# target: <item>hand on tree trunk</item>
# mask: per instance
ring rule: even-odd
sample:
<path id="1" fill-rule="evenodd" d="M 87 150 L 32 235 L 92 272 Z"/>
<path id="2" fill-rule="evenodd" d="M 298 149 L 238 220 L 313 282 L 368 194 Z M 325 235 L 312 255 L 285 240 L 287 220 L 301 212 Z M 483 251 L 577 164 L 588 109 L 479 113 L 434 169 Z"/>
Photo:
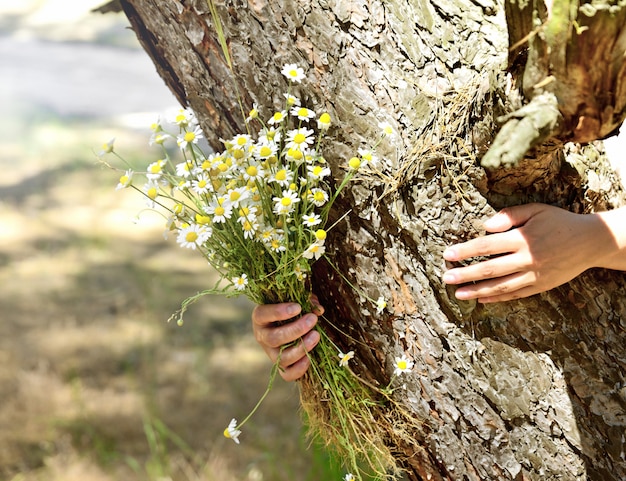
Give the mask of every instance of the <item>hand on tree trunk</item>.
<path id="1" fill-rule="evenodd" d="M 529 204 L 506 208 L 485 222 L 485 229 L 492 234 L 449 247 L 443 254 L 446 261 L 459 262 L 478 257 L 488 258 L 473 264 L 448 270 L 443 277 L 444 282 L 460 286 L 456 292 L 456 297 L 463 300 L 474 299 L 484 303 L 498 302 L 527 297 L 562 285 L 591 267 L 604 267 L 614 269 L 626 269 L 624 246 L 626 239 L 622 225 L 626 224 L 626 209 L 618 209 L 610 213 L 590 214 L 576 214 L 560 208 L 543 204 Z"/>

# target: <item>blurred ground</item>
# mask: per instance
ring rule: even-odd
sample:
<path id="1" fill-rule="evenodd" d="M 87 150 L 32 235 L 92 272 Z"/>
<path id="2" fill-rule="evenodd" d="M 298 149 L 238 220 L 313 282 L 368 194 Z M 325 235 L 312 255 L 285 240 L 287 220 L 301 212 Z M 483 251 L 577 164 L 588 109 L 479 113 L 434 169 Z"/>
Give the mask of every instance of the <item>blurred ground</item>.
<path id="1" fill-rule="evenodd" d="M 133 218 L 144 208 L 143 200 L 131 191 L 114 191 L 118 175 L 98 164 L 93 151 L 114 136 L 117 149 L 130 160 L 144 163 L 150 156 L 148 124 L 176 104 L 145 54 L 138 46 L 122 15 L 89 14 L 89 10 L 102 2 L 82 0 L 3 0 L 0 6 L 0 196 L 0 428 L 0 480 L 140 480 L 316 480 L 328 477 L 327 460 L 317 450 L 308 450 L 300 429 L 297 389 L 279 379 L 265 404 L 244 430 L 240 447 L 221 436 L 231 417 L 244 418 L 265 390 L 271 365 L 252 338 L 249 326 L 251 305 L 244 300 L 206 298 L 191 309 L 182 328 L 165 322 L 183 299 L 213 284 L 212 274 L 200 258 L 162 239 L 163 219 L 144 213 L 136 223 Z"/>

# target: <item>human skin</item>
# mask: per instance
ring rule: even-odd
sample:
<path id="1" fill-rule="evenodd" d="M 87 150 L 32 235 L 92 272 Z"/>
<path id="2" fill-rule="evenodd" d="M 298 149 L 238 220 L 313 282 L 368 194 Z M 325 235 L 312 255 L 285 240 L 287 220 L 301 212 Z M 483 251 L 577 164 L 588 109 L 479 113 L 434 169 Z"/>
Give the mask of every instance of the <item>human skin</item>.
<path id="1" fill-rule="evenodd" d="M 460 285 L 455 294 L 461 300 L 475 299 L 483 303 L 499 302 L 526 297 L 554 288 L 571 280 L 589 268 L 600 267 L 626 271 L 626 209 L 622 208 L 607 212 L 588 214 L 576 214 L 557 207 L 534 203 L 505 208 L 483 224 L 489 234 L 447 248 L 442 255 L 449 262 L 465 261 L 478 257 L 487 257 L 486 260 L 463 267 L 456 267 L 444 272 L 443 279 L 447 284 Z"/>
<path id="2" fill-rule="evenodd" d="M 307 354 L 318 344 L 320 336 L 314 328 L 319 318 L 325 312 L 315 295 L 311 296 L 312 312 L 304 314 L 294 321 L 281 325 L 277 325 L 278 322 L 288 320 L 301 313 L 301 306 L 295 303 L 285 303 L 261 305 L 256 306 L 252 314 L 252 324 L 253 332 L 257 341 L 263 348 L 270 359 L 274 363 L 280 358 L 279 364 L 281 377 L 287 381 L 292 381 L 301 377 L 311 364 Z M 292 343 L 294 344 L 285 348 L 281 347 Z"/>

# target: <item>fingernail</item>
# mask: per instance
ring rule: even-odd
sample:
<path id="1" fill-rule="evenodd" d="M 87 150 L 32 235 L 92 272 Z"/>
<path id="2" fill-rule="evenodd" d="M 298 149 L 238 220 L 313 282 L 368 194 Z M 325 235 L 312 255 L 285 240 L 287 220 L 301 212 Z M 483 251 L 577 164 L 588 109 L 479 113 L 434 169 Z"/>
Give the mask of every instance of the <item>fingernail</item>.
<path id="1" fill-rule="evenodd" d="M 449 248 L 451 247 L 444 249 L 443 255 L 444 259 L 449 260 L 455 260 L 457 256 L 456 251 L 454 248 Z"/>
<path id="2" fill-rule="evenodd" d="M 470 298 L 470 294 L 462 290 L 457 290 L 455 293 L 455 297 L 460 300 L 469 300 Z"/>
<path id="3" fill-rule="evenodd" d="M 444 282 L 448 284 L 454 283 L 456 280 L 456 276 L 450 271 L 448 271 L 444 273 L 442 277 L 443 282 Z"/>
<path id="4" fill-rule="evenodd" d="M 317 318 L 315 315 L 309 314 L 304 317 L 305 323 L 308 328 L 312 328 L 317 322 Z"/>
<path id="5" fill-rule="evenodd" d="M 297 314 L 301 311 L 301 306 L 297 304 L 289 304 L 286 309 L 287 310 L 287 314 L 291 316 L 295 316 Z"/>

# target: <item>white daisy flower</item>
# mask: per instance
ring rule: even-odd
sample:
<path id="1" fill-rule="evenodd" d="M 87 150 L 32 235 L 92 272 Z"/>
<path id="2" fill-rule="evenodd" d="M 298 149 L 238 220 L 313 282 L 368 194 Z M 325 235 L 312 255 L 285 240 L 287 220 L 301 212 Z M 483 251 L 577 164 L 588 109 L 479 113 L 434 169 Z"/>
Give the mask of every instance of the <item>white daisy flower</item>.
<path id="1" fill-rule="evenodd" d="M 248 134 L 236 134 L 230 142 L 232 143 L 235 148 L 245 149 L 251 142 L 251 136 Z"/>
<path id="2" fill-rule="evenodd" d="M 304 70 L 296 64 L 285 64 L 281 72 L 290 82 L 299 83 L 305 78 Z"/>
<path id="3" fill-rule="evenodd" d="M 302 121 L 309 121 L 310 119 L 314 119 L 316 115 L 314 111 L 305 107 L 298 106 L 294 106 L 290 111 L 291 114 L 297 118 Z"/>
<path id="4" fill-rule="evenodd" d="M 143 192 L 148 199 L 148 203 L 147 203 L 149 207 L 154 208 L 155 206 L 154 200 L 158 197 L 159 193 L 159 186 L 157 182 L 150 180 L 143 186 Z"/>
<path id="5" fill-rule="evenodd" d="M 228 190 L 226 194 L 229 203 L 235 208 L 239 208 L 239 205 L 250 197 L 250 192 L 248 188 L 244 186 L 245 187 L 239 187 Z"/>
<path id="6" fill-rule="evenodd" d="M 204 194 L 212 191 L 212 185 L 211 180 L 206 173 L 201 174 L 195 179 L 191 181 L 191 189 L 197 194 Z"/>
<path id="7" fill-rule="evenodd" d="M 322 221 L 321 217 L 317 214 L 313 213 L 309 214 L 306 214 L 303 218 L 303 222 L 302 220 L 303 225 L 307 226 L 308 227 L 313 227 L 321 223 Z"/>
<path id="8" fill-rule="evenodd" d="M 278 111 L 273 114 L 273 116 L 266 122 L 270 125 L 276 125 L 280 124 L 284 121 L 287 116 L 287 111 L 283 110 L 282 111 Z"/>
<path id="9" fill-rule="evenodd" d="M 177 242 L 181 247 L 188 248 L 194 250 L 199 247 L 201 247 L 210 236 L 211 232 L 209 228 L 205 226 L 201 226 L 197 224 L 192 224 L 190 225 L 179 229 L 178 233 Z"/>
<path id="10" fill-rule="evenodd" d="M 393 128 L 390 123 L 385 121 L 386 122 L 381 122 L 377 125 L 381 130 L 383 136 L 387 137 L 391 137 L 395 136 L 395 132 Z"/>
<path id="11" fill-rule="evenodd" d="M 156 181 L 162 177 L 163 173 L 163 169 L 167 161 L 163 159 L 160 159 L 148 165 L 146 173 L 146 178 L 152 181 Z"/>
<path id="12" fill-rule="evenodd" d="M 414 364 L 414 362 L 405 355 L 407 354 L 403 354 L 402 357 L 395 357 L 395 366 L 394 375 L 400 375 L 411 370 Z"/>
<path id="13" fill-rule="evenodd" d="M 327 203 L 329 199 L 328 194 L 324 190 L 320 188 L 312 188 L 307 196 L 308 200 L 312 202 L 315 206 L 320 207 Z"/>
<path id="14" fill-rule="evenodd" d="M 282 188 L 288 187 L 293 181 L 294 176 L 294 172 L 286 168 L 282 167 L 270 176 L 268 183 L 269 182 L 275 182 L 279 184 Z"/>
<path id="15" fill-rule="evenodd" d="M 100 157 L 106 154 L 111 153 L 114 151 L 114 146 L 115 138 L 111 138 L 109 141 L 102 145 L 102 146 L 101 150 L 97 153 L 98 157 Z"/>
<path id="16" fill-rule="evenodd" d="M 276 129 L 274 126 L 269 128 L 264 128 L 259 132 L 258 137 L 257 144 L 263 144 L 270 143 L 279 144 L 281 137 L 281 131 Z"/>
<path id="17" fill-rule="evenodd" d="M 329 167 L 321 165 L 309 165 L 307 168 L 308 173 L 310 178 L 314 180 L 319 180 L 331 175 L 331 171 Z"/>
<path id="18" fill-rule="evenodd" d="M 241 432 L 237 427 L 237 423 L 236 419 L 233 418 L 226 429 L 225 429 L 223 433 L 226 438 L 232 439 L 235 443 L 239 444 L 240 443 L 239 439 L 238 439 L 241 434 Z"/>
<path id="19" fill-rule="evenodd" d="M 253 103 L 253 107 L 249 112 L 248 116 L 245 121 L 247 123 L 253 120 L 254 119 L 258 118 L 259 114 L 258 108 L 258 104 L 257 103 Z"/>
<path id="20" fill-rule="evenodd" d="M 172 136 L 168 134 L 163 132 L 157 131 L 155 131 L 151 136 L 149 140 L 149 145 L 152 146 L 156 144 L 157 145 L 162 145 Z"/>
<path id="21" fill-rule="evenodd" d="M 243 273 L 245 274 L 240 275 L 242 276 L 234 277 L 231 279 L 233 283 L 236 290 L 241 291 L 245 290 L 246 286 L 248 285 L 248 281 L 247 274 Z"/>
<path id="22" fill-rule="evenodd" d="M 322 113 L 318 119 L 317 124 L 318 129 L 322 130 L 326 130 L 330 127 L 331 123 L 331 118 L 329 114 L 325 112 L 326 113 Z"/>
<path id="23" fill-rule="evenodd" d="M 322 243 L 318 242 L 314 242 L 303 252 L 302 256 L 307 259 L 313 259 L 318 260 L 325 252 L 325 247 Z"/>
<path id="24" fill-rule="evenodd" d="M 212 200 L 210 204 L 204 209 L 206 213 L 213 216 L 211 220 L 215 223 L 223 223 L 232 216 L 232 205 L 226 201 L 226 199 L 220 196 L 219 198 Z"/>
<path id="25" fill-rule="evenodd" d="M 284 236 L 280 235 L 273 235 L 269 243 L 269 246 L 272 251 L 277 253 L 286 251 L 286 247 L 284 244 Z"/>
<path id="26" fill-rule="evenodd" d="M 245 220 L 241 223 L 242 229 L 244 233 L 244 238 L 249 239 L 254 239 L 259 228 L 259 224 L 254 218 L 249 220 Z"/>
<path id="27" fill-rule="evenodd" d="M 176 175 L 180 177 L 187 178 L 191 176 L 193 169 L 194 171 L 194 166 L 191 161 L 184 161 L 184 162 L 177 163 L 175 167 L 176 171 Z"/>
<path id="28" fill-rule="evenodd" d="M 353 474 L 351 473 L 347 473 L 345 476 L 343 481 L 355 481 L 355 478 Z"/>
<path id="29" fill-rule="evenodd" d="M 254 151 L 254 156 L 259 159 L 266 159 L 270 157 L 275 156 L 278 150 L 278 146 L 275 142 L 269 141 L 271 142 L 260 142 L 255 146 Z"/>
<path id="30" fill-rule="evenodd" d="M 387 307 L 387 303 L 383 296 L 381 296 L 377 299 L 376 303 L 376 307 L 377 307 L 376 313 L 379 314 Z"/>
<path id="31" fill-rule="evenodd" d="M 245 180 L 247 181 L 262 180 L 265 176 L 265 172 L 261 165 L 255 162 L 251 162 L 244 170 L 243 175 Z"/>
<path id="32" fill-rule="evenodd" d="M 286 148 L 291 149 L 298 149 L 302 150 L 309 147 L 314 141 L 314 131 L 310 129 L 302 128 L 292 130 L 287 133 L 286 144 Z"/>
<path id="33" fill-rule="evenodd" d="M 193 144 L 197 144 L 199 140 L 203 138 L 202 131 L 199 126 L 195 126 L 194 130 L 189 130 L 182 133 L 178 136 L 177 141 L 178 146 L 181 150 L 185 149 L 188 145 Z"/>
<path id="34" fill-rule="evenodd" d="M 338 356 L 340 360 L 339 363 L 340 367 L 346 367 L 351 359 L 354 358 L 354 351 L 350 351 L 344 354 L 343 352 L 339 351 Z"/>
<path id="35" fill-rule="evenodd" d="M 171 122 L 181 127 L 194 127 L 197 123 L 197 119 L 194 112 L 189 108 L 180 109 L 174 116 L 171 120 Z"/>
<path id="36" fill-rule="evenodd" d="M 116 187 L 116 190 L 118 190 L 129 187 L 132 183 L 133 171 L 131 170 L 126 170 L 126 171 L 121 177 L 120 175 L 119 181 Z"/>
<path id="37" fill-rule="evenodd" d="M 288 190 L 283 190 L 281 197 L 273 197 L 274 205 L 274 212 L 278 215 L 287 215 L 291 213 L 295 207 L 295 206 L 300 200 L 296 192 L 290 189 L 286 189 Z"/>
<path id="38" fill-rule="evenodd" d="M 360 155 L 363 162 L 361 166 L 363 167 L 367 164 L 371 164 L 375 166 L 379 163 L 379 159 L 378 158 L 372 150 L 360 148 L 358 150 L 358 154 Z"/>
<path id="39" fill-rule="evenodd" d="M 285 97 L 287 105 L 290 107 L 296 106 L 300 106 L 302 104 L 301 103 L 300 99 L 289 93 L 284 93 L 283 96 Z"/>

